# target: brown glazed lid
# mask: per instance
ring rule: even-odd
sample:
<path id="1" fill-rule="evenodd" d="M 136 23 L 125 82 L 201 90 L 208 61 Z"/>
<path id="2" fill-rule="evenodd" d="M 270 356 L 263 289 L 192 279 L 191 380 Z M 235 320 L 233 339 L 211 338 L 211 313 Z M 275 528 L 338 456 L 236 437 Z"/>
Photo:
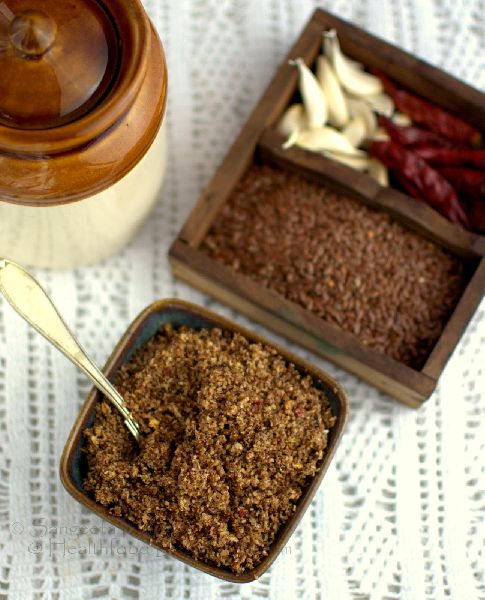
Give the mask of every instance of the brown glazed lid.
<path id="1" fill-rule="evenodd" d="M 21 129 L 45 129 L 71 122 L 85 114 L 100 101 L 113 82 L 119 57 L 114 27 L 105 11 L 93 0 L 88 0 L 82 3 L 61 2 L 57 0 L 43 0 L 39 5 L 42 10 L 28 9 L 9 13 L 5 6 L 0 7 L 0 34 L 2 49 L 0 55 L 0 124 Z"/>
<path id="2" fill-rule="evenodd" d="M 167 82 L 166 66 L 160 42 L 139 0 L 1 0 L 0 12 L 0 200 L 36 206 L 66 203 L 81 199 L 103 190 L 121 178 L 141 159 L 157 133 L 165 107 Z"/>

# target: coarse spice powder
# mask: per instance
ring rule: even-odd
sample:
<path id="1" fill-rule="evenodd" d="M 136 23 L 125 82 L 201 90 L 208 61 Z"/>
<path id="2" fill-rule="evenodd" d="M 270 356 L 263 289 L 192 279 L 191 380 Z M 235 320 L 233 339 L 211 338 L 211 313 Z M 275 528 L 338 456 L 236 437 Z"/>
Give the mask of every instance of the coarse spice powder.
<path id="1" fill-rule="evenodd" d="M 218 216 L 201 246 L 201 250 L 217 261 L 277 292 L 314 313 L 326 321 L 354 335 L 366 346 L 417 369 L 422 367 L 465 288 L 467 281 L 465 263 L 416 233 L 404 227 L 383 211 L 375 210 L 357 200 L 337 193 L 300 175 L 266 165 L 253 165 L 240 182 Z"/>
<path id="2" fill-rule="evenodd" d="M 249 341 L 240 334 L 214 329 L 193 330 L 184 327 L 176 330 L 167 325 L 119 370 L 115 383 L 141 428 L 140 449 L 136 449 L 118 413 L 105 400 L 99 404 L 93 426 L 86 431 L 87 474 L 84 485 L 99 503 L 110 508 L 110 512 L 131 522 L 167 550 L 179 549 L 204 562 L 225 567 L 236 573 L 241 573 L 258 565 L 268 553 L 277 533 L 293 514 L 298 500 L 318 469 L 326 447 L 328 432 L 335 422 L 328 400 L 309 375 L 302 374 L 272 347 Z"/>

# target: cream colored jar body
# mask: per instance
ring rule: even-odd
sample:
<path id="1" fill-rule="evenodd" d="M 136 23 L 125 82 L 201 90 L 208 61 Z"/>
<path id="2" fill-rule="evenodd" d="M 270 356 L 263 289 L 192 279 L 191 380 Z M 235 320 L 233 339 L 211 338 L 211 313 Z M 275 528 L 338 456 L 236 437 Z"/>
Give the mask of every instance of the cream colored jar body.
<path id="1" fill-rule="evenodd" d="M 64 205 L 36 207 L 27 206 L 0 201 L 0 256 L 30 266 L 57 268 L 66 268 L 94 263 L 116 252 L 130 240 L 148 217 L 159 196 L 166 165 L 166 129 L 162 126 L 151 146 L 138 164 L 120 180 L 105 190 L 90 197 Z"/>

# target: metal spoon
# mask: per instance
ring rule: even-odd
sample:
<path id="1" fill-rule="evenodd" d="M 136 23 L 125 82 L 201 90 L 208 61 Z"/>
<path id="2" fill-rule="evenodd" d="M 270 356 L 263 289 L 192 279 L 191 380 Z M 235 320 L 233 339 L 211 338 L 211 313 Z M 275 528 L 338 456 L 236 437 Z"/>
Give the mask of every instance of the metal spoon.
<path id="1" fill-rule="evenodd" d="M 11 305 L 26 321 L 49 341 L 90 378 L 94 384 L 107 398 L 121 414 L 126 426 L 137 442 L 139 441 L 139 426 L 132 416 L 121 396 L 88 356 L 67 326 L 49 297 L 40 285 L 27 271 L 17 264 L 6 259 L 0 259 L 0 290 Z"/>

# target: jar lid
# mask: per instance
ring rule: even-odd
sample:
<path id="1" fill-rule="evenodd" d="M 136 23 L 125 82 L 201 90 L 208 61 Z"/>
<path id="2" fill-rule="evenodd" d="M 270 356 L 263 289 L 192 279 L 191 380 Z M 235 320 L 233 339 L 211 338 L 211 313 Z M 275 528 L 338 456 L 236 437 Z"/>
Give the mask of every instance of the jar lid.
<path id="1" fill-rule="evenodd" d="M 3 97 L 11 91 L 4 83 L 4 66 L 0 67 L 0 138 L 0 205 L 4 202 L 29 206 L 56 206 L 88 198 L 106 189 L 118 181 L 140 161 L 154 140 L 162 122 L 167 98 L 167 68 L 162 46 L 140 0 L 0 0 L 0 53 L 6 61 L 21 61 L 26 71 L 47 65 L 62 84 L 54 97 L 53 83 L 45 86 L 46 98 L 61 98 L 63 110 L 53 111 L 50 103 L 43 104 L 27 86 L 18 88 L 20 94 L 18 106 Z M 41 28 L 36 14 L 37 27 L 27 29 L 28 35 L 22 37 L 22 54 L 35 53 L 29 57 L 19 56 L 17 48 L 12 46 L 12 23 L 19 13 L 42 10 Z M 70 87 L 77 91 L 76 101 L 66 110 L 64 97 Z M 103 60 L 99 63 L 99 48 L 107 48 Z M 25 118 L 25 106 L 31 106 L 32 116 Z M 33 76 L 30 81 L 31 88 L 39 84 Z M 39 110 L 43 106 L 49 107 L 50 112 Z M 39 46 L 46 50 L 38 55 Z"/>
<path id="2" fill-rule="evenodd" d="M 22 130 L 39 130 L 59 127 L 80 118 L 94 108 L 108 92 L 117 72 L 119 61 L 119 45 L 115 28 L 112 21 L 102 6 L 95 0 L 42 0 L 2 0 L 0 6 L 0 125 Z"/>

